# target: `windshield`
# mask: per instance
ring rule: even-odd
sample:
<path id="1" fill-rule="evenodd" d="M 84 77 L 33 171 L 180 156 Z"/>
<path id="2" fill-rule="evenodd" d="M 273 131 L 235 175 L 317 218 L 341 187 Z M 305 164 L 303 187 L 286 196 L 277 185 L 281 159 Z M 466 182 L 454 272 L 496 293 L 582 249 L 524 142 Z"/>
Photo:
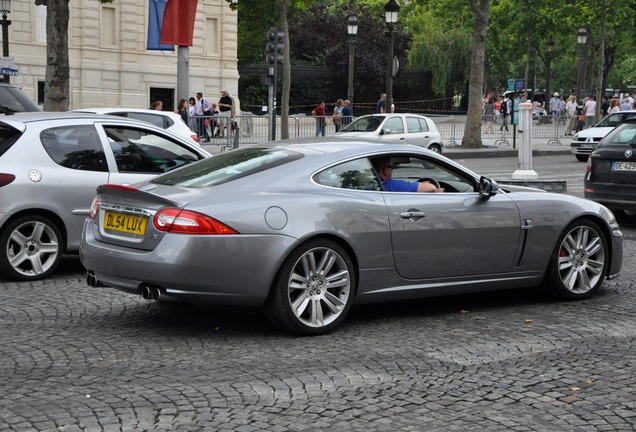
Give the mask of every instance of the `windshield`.
<path id="1" fill-rule="evenodd" d="M 636 118 L 636 112 L 625 112 L 621 113 L 615 113 L 610 115 L 606 117 L 595 126 L 600 127 L 615 127 L 620 124 L 625 120 L 629 118 Z"/>
<path id="2" fill-rule="evenodd" d="M 636 146 L 636 123 L 628 123 L 620 126 L 616 128 L 612 131 L 601 141 L 601 145 L 598 147 L 615 146 Z"/>
<path id="3" fill-rule="evenodd" d="M 375 116 L 366 116 L 360 118 L 356 120 L 346 127 L 340 130 L 342 132 L 372 132 L 378 129 L 385 117 Z"/>
<path id="4" fill-rule="evenodd" d="M 284 164 L 304 157 L 299 153 L 287 150 L 263 148 L 242 149 L 220 154 L 159 177 L 153 179 L 151 183 L 166 185 L 176 185 L 190 187 L 205 187 L 223 183 Z"/>

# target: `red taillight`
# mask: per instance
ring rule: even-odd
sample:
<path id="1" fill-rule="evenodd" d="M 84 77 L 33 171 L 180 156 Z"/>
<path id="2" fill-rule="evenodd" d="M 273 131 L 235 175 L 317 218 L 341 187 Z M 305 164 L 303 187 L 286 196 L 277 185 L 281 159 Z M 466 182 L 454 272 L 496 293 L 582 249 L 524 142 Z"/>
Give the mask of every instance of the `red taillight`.
<path id="1" fill-rule="evenodd" d="M 188 210 L 183 210 L 176 208 L 167 208 L 159 211 L 155 214 L 153 221 L 154 227 L 158 230 L 173 233 L 207 235 L 234 234 L 238 234 L 235 230 L 224 224 L 206 215 Z"/>
<path id="2" fill-rule="evenodd" d="M 199 142 L 199 138 L 198 135 L 191 135 L 191 137 L 195 142 Z"/>
<path id="3" fill-rule="evenodd" d="M 0 174 L 0 187 L 6 186 L 15 180 L 15 175 L 9 174 Z"/>
<path id="4" fill-rule="evenodd" d="M 89 218 L 92 220 L 96 220 L 99 210 L 99 198 L 95 197 L 92 202 L 90 207 L 89 214 Z"/>
<path id="5" fill-rule="evenodd" d="M 586 169 L 586 173 L 590 174 L 592 171 L 592 157 L 591 152 L 588 158 Z"/>
<path id="6" fill-rule="evenodd" d="M 130 186 L 118 184 L 104 184 L 100 186 L 99 185 L 98 191 L 101 190 L 118 190 L 132 192 L 137 192 L 138 190 L 137 188 Z"/>

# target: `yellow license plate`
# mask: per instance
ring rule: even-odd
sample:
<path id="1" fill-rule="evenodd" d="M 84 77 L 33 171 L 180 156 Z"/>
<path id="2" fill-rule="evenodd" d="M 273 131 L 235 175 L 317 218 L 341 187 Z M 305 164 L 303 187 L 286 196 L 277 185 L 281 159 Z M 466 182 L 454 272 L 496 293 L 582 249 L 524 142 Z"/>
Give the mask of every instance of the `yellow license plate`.
<path id="1" fill-rule="evenodd" d="M 104 219 L 104 229 L 113 230 L 142 236 L 145 234 L 147 219 L 144 217 L 115 213 L 106 211 Z"/>

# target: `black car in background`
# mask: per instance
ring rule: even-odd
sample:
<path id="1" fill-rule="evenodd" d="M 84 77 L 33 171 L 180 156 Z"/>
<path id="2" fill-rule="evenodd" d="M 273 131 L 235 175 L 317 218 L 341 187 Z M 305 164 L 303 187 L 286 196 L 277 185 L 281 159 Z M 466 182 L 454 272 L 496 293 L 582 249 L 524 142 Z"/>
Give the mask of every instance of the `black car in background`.
<path id="1" fill-rule="evenodd" d="M 589 158 L 584 181 L 584 194 L 586 198 L 600 203 L 615 211 L 617 210 L 633 216 L 636 212 L 636 118 L 626 120 L 610 132 L 596 147 Z"/>
<path id="2" fill-rule="evenodd" d="M 18 85 L 6 83 L 0 83 L 0 114 L 12 114 L 18 112 L 37 112 L 41 111 L 38 105 L 26 96 Z"/>

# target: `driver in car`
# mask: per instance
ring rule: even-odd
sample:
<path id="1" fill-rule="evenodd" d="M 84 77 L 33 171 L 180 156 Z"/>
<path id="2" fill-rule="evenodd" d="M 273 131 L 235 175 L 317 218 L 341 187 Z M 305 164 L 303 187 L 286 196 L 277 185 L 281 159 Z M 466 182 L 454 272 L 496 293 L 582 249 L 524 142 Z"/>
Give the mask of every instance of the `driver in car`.
<path id="1" fill-rule="evenodd" d="M 428 181 L 411 181 L 396 179 L 392 179 L 392 174 L 393 166 L 390 158 L 382 158 L 374 161 L 375 168 L 382 182 L 383 190 L 385 191 L 400 192 L 444 192 L 444 188 L 437 187 L 436 185 Z"/>

